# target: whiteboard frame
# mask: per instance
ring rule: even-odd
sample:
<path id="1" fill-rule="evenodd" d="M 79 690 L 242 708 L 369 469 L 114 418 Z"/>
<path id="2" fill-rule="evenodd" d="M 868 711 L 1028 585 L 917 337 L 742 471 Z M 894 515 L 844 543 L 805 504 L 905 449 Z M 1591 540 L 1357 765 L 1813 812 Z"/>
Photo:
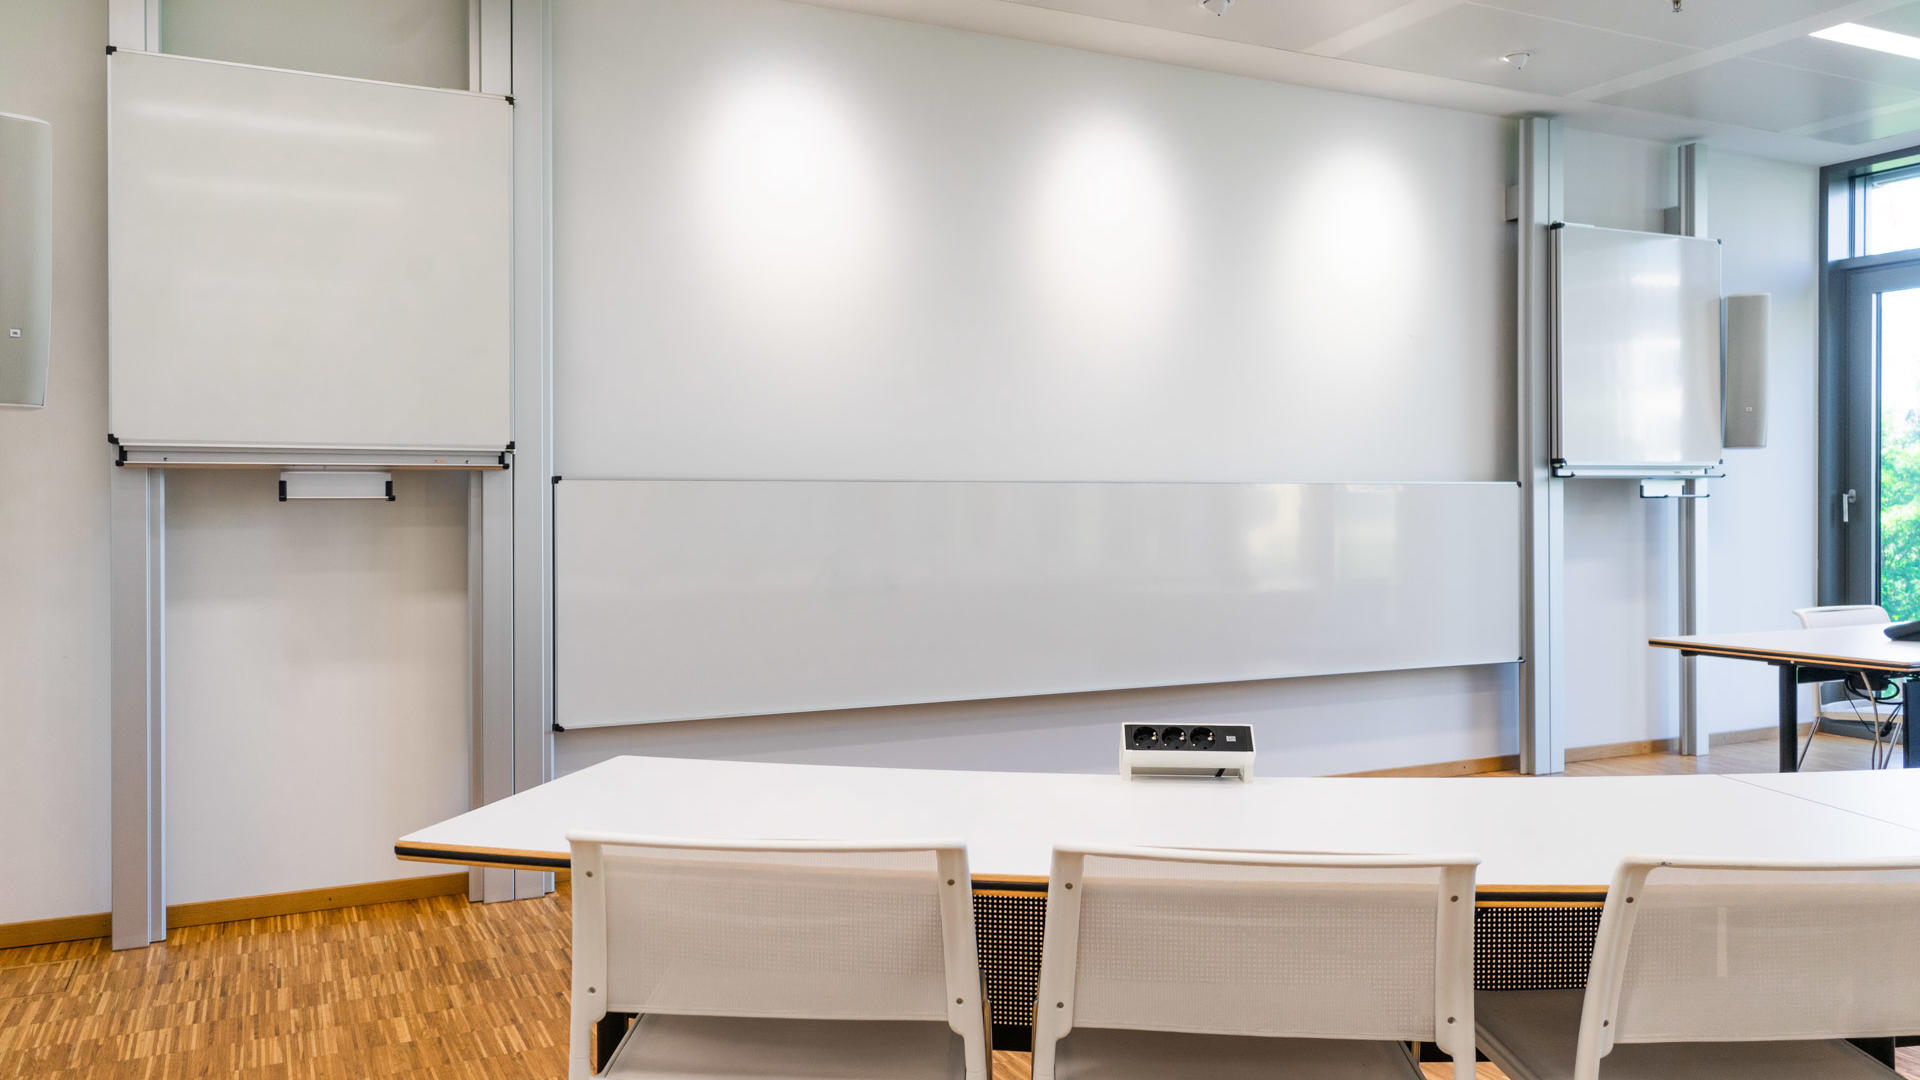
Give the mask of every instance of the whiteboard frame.
<path id="1" fill-rule="evenodd" d="M 1552 466 L 1556 475 L 1566 477 L 1701 477 L 1717 475 L 1725 455 L 1725 348 L 1724 275 L 1719 240 L 1684 235 L 1619 229 L 1558 221 L 1550 227 L 1549 291 L 1552 386 Z M 1716 449 L 1711 459 L 1680 455 L 1674 460 L 1591 460 L 1568 451 L 1568 351 L 1565 345 L 1567 289 L 1571 276 L 1567 268 L 1565 246 L 1570 235 L 1605 234 L 1665 241 L 1677 246 L 1710 245 L 1714 254 L 1717 342 L 1711 369 L 1717 388 L 1716 429 L 1712 438 Z M 1669 386 L 1655 385 L 1650 389 L 1667 390 Z M 1695 370 L 1688 377 L 1698 377 L 1701 373 Z"/>
<path id="2" fill-rule="evenodd" d="M 513 361 L 512 328 L 513 279 L 512 210 L 513 99 L 511 95 L 399 83 L 109 46 L 108 84 L 109 306 L 109 440 L 116 445 L 119 462 L 153 465 L 222 463 L 307 465 L 331 464 L 345 454 L 351 464 L 429 465 L 443 467 L 504 467 L 513 444 Z M 499 340 L 489 363 L 498 367 L 499 387 L 491 410 L 497 413 L 497 431 L 481 440 L 426 438 L 417 443 L 387 438 L 366 441 L 192 437 L 181 431 L 168 435 L 128 427 L 120 394 L 126 383 L 114 378 L 116 346 L 130 330 L 117 325 L 112 297 L 116 248 L 113 122 L 116 112 L 113 100 L 113 59 L 120 56 L 276 75 L 500 103 L 507 108 L 501 119 L 498 282 Z M 477 455 L 485 456 L 485 464 L 464 464 Z M 198 453 L 211 461 L 183 460 Z"/>

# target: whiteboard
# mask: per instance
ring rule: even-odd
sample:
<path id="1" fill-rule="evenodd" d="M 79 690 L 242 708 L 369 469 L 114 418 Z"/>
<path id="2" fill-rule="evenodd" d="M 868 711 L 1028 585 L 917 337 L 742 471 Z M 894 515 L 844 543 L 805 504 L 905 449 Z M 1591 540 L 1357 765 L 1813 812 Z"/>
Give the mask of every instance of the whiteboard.
<path id="1" fill-rule="evenodd" d="M 1146 481 L 1513 480 L 1515 467 L 1510 230 L 1499 214 L 1511 133 L 1504 119 L 1338 94 L 776 0 L 569 0 L 552 11 L 556 471 L 572 477 Z"/>
<path id="2" fill-rule="evenodd" d="M 564 480 L 555 487 L 556 721 L 566 728 L 1037 694 L 1515 661 L 1520 657 L 1519 487 L 1511 483 L 1383 484 L 1189 484 L 664 481 Z"/>
<path id="3" fill-rule="evenodd" d="M 1715 240 L 1569 224 L 1553 228 L 1555 418 L 1553 459 L 1563 472 L 1649 473 L 1708 469 L 1723 460 L 1723 405 L 1721 245 Z"/>
<path id="4" fill-rule="evenodd" d="M 109 429 L 123 445 L 439 449 L 501 449 L 510 439 L 510 303 L 511 107 L 503 98 L 120 50 L 109 60 Z"/>

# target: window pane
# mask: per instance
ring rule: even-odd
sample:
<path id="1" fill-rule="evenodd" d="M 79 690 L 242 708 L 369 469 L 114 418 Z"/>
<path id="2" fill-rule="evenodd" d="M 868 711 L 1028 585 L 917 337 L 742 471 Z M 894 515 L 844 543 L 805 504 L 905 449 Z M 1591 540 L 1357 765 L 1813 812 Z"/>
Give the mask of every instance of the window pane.
<path id="1" fill-rule="evenodd" d="M 1870 255 L 1916 248 L 1920 248 L 1920 175 L 1906 174 L 1893 179 L 1867 181 L 1864 185 L 1864 254 Z"/>
<path id="2" fill-rule="evenodd" d="M 469 0 L 163 0 L 161 7 L 161 51 L 181 55 L 419 85 L 466 89 L 469 84 Z"/>
<path id="3" fill-rule="evenodd" d="M 1879 513 L 1881 542 L 1880 601 L 1896 620 L 1920 618 L 1920 289 L 1884 292 L 1879 299 L 1879 359 L 1881 418 Z"/>

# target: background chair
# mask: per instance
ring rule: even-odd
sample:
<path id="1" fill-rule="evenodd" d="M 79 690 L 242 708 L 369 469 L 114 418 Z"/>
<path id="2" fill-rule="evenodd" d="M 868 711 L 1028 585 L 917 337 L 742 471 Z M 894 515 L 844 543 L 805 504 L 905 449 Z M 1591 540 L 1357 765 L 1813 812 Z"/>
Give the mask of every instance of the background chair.
<path id="1" fill-rule="evenodd" d="M 1894 685 L 1885 677 L 1857 671 L 1843 681 L 1820 684 L 1816 689 L 1816 708 L 1812 728 L 1799 756 L 1799 762 L 1803 764 L 1823 720 L 1848 720 L 1870 725 L 1873 735 L 1872 767 L 1880 769 L 1891 762 L 1894 748 L 1904 726 L 1904 710 L 1898 696 L 1886 697 Z M 1796 609 L 1794 613 L 1803 628 L 1890 623 L 1889 612 L 1879 605 L 1834 605 Z M 1842 693 L 1840 697 L 1827 701 L 1828 690 L 1838 687 Z"/>
<path id="2" fill-rule="evenodd" d="M 986 1007 L 976 953 L 971 886 L 964 849 L 960 843 L 708 842 L 578 833 L 570 836 L 573 877 L 573 989 L 569 1076 L 577 1080 L 593 1075 L 592 1033 L 610 1013 L 638 1015 L 613 1048 L 600 1047 L 604 1077 L 833 1077 L 848 1080 L 986 1080 L 991 1070 Z"/>
<path id="3" fill-rule="evenodd" d="M 1920 935 L 1920 860 L 1858 864 L 1755 863 L 1636 859 L 1622 862 L 1608 891 L 1585 990 L 1480 992 L 1477 1001 L 1480 1049 L 1514 1080 L 1666 1080 L 1790 1080 L 1886 1080 L 1898 1074 L 1842 1039 L 1887 1037 L 1920 1031 L 1920 969 L 1906 950 L 1891 945 Z"/>
<path id="4" fill-rule="evenodd" d="M 1281 854 L 1163 849 L 1056 848 L 1052 864 L 1034 1037 L 1034 1080 L 1071 1080 L 1185 1077 L 1204 1080 L 1298 1077 L 1320 1080 L 1421 1076 L 1406 1043 L 1432 1040 L 1454 1057 L 1455 1076 L 1474 1076 L 1472 1004 L 1474 859 Z"/>

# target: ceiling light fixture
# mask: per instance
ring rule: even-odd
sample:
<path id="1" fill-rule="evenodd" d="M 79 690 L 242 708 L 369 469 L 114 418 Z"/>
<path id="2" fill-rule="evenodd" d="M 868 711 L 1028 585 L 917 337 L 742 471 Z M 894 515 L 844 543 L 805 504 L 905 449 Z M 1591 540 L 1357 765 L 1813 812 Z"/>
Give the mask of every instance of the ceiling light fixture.
<path id="1" fill-rule="evenodd" d="M 1503 61 L 1514 66 L 1515 70 L 1524 70 L 1534 55 L 1529 49 L 1506 54 L 1501 57 Z"/>
<path id="2" fill-rule="evenodd" d="M 1224 16 L 1233 4 L 1233 0 L 1201 0 L 1201 6 L 1207 11 L 1216 16 Z"/>
<path id="3" fill-rule="evenodd" d="M 1810 37 L 1920 60 L 1920 38 L 1853 23 L 1844 23 L 1813 32 Z"/>

